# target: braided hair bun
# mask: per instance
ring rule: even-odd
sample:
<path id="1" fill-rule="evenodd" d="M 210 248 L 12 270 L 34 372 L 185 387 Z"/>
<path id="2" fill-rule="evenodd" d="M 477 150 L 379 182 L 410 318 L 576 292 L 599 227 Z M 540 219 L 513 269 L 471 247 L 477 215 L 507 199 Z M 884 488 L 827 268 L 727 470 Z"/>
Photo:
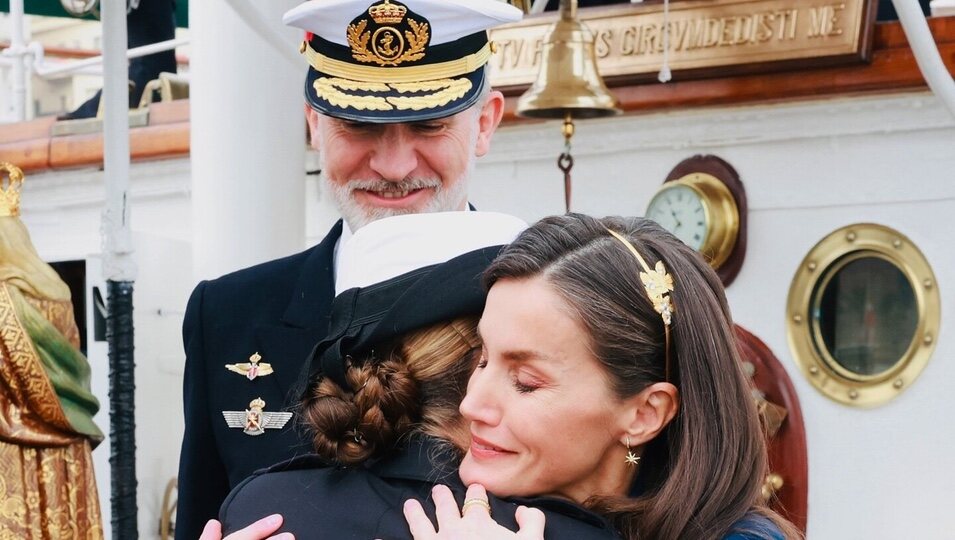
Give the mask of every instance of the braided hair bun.
<path id="1" fill-rule="evenodd" d="M 463 318 L 429 327 L 407 334 L 404 338 L 357 358 L 351 359 L 346 368 L 347 388 L 343 388 L 328 378 L 317 380 L 308 390 L 301 414 L 306 425 L 312 432 L 315 452 L 325 458 L 345 465 L 357 465 L 371 458 L 379 457 L 395 448 L 402 437 L 414 430 L 441 438 L 452 439 L 462 426 L 457 408 L 466 390 L 467 379 L 473 367 L 472 352 L 478 344 L 475 318 Z"/>

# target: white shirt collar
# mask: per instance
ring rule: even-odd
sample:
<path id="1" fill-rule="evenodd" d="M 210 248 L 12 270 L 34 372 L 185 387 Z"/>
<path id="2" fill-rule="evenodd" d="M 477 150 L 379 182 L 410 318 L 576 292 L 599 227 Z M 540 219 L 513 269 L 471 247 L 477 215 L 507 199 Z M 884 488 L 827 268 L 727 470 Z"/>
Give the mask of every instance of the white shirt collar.
<path id="1" fill-rule="evenodd" d="M 333 273 L 335 282 L 338 283 L 338 270 L 340 266 L 339 262 L 340 260 L 341 247 L 354 235 L 347 222 L 343 220 L 342 232 L 335 246 L 333 256 Z"/>
<path id="2" fill-rule="evenodd" d="M 347 243 L 353 235 L 354 233 L 349 226 L 347 222 L 343 220 L 342 232 L 340 237 L 334 248 L 333 257 L 333 271 L 335 282 L 338 283 L 338 275 L 341 247 Z M 470 202 L 468 202 L 464 211 L 470 212 L 472 209 Z"/>

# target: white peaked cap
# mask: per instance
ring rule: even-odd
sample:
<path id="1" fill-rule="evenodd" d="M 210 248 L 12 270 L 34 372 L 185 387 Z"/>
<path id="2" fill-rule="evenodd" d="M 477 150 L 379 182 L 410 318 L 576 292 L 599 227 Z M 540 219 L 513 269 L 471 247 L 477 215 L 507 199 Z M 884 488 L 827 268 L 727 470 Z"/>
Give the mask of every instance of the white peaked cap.
<path id="1" fill-rule="evenodd" d="M 501 0 L 396 0 L 411 10 L 426 18 L 431 26 L 431 45 L 440 45 L 501 24 L 519 21 L 522 17 L 521 10 Z M 347 47 L 346 29 L 355 18 L 365 13 L 376 0 L 309 0 L 284 13 L 283 20 L 285 24 L 311 32 L 331 42 Z"/>
<path id="2" fill-rule="evenodd" d="M 446 212 L 401 215 L 377 220 L 359 229 L 339 250 L 337 278 L 335 289 L 336 295 L 351 288 L 364 287 L 387 280 L 420 268 L 445 262 L 458 256 L 478 249 L 512 242 L 528 225 L 521 219 L 501 213 L 469 211 Z"/>

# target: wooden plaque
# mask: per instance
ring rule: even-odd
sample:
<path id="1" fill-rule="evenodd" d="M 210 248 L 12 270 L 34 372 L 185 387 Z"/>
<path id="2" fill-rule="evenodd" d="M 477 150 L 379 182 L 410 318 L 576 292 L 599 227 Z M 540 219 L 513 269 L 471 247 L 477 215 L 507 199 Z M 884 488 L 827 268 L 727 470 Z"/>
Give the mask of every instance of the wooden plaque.
<path id="1" fill-rule="evenodd" d="M 671 3 L 665 23 L 662 2 L 581 9 L 577 12 L 594 36 L 599 73 L 609 82 L 624 83 L 653 79 L 663 64 L 664 28 L 669 27 L 669 64 L 673 72 L 694 77 L 762 71 L 803 66 L 834 65 L 867 61 L 871 51 L 875 6 L 874 0 L 692 0 Z M 545 36 L 558 14 L 549 13 L 489 31 L 498 51 L 490 60 L 492 84 L 498 88 L 527 86 L 536 78 L 541 61 Z"/>

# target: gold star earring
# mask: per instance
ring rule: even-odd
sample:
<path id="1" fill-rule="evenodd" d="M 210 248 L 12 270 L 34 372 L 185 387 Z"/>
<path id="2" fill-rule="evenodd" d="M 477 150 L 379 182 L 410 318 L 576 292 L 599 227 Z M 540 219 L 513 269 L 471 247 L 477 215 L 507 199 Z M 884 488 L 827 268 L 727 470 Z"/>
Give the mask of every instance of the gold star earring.
<path id="1" fill-rule="evenodd" d="M 633 452 L 631 448 L 630 439 L 629 435 L 627 435 L 626 438 L 627 455 L 625 459 L 627 466 L 636 466 L 639 462 L 641 458 L 635 454 Z"/>

